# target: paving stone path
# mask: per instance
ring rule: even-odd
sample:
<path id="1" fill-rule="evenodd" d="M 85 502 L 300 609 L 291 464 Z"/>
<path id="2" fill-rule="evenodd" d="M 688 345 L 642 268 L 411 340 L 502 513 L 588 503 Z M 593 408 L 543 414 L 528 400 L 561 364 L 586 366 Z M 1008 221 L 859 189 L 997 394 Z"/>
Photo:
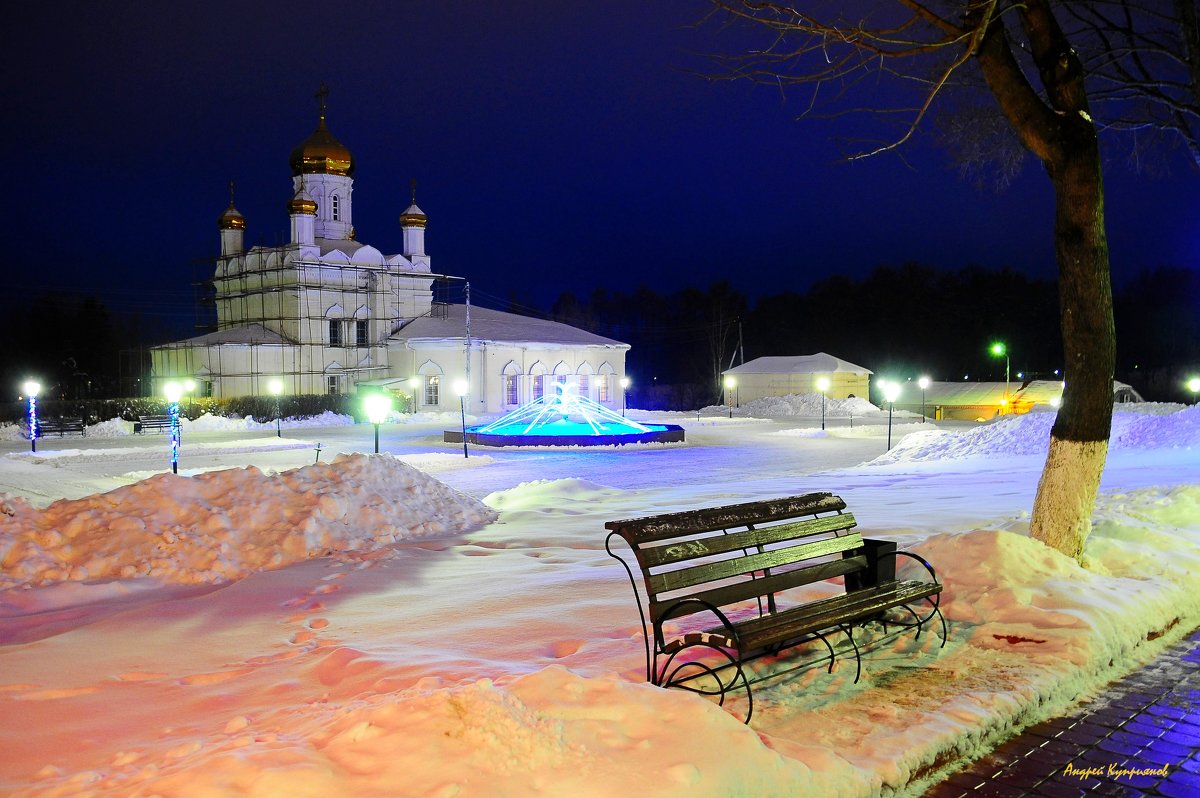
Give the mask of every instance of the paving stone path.
<path id="1" fill-rule="evenodd" d="M 958 773 L 926 792 L 926 798 L 1023 798 L 1027 796 L 1070 798 L 1085 796 L 1200 798 L 1200 629 L 1196 629 L 1142 669 L 1110 685 L 1100 696 L 1080 706 L 1074 714 L 1032 727 Z"/>

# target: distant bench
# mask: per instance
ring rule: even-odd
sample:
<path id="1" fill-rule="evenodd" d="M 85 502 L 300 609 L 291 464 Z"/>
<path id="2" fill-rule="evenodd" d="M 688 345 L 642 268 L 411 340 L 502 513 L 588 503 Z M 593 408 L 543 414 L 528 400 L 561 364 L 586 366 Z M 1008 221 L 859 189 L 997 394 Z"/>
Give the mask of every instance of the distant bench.
<path id="1" fill-rule="evenodd" d="M 143 433 L 149 430 L 161 431 L 170 429 L 171 425 L 171 415 L 147 415 L 143 416 L 139 415 L 137 419 L 134 423 L 134 433 Z"/>
<path id="2" fill-rule="evenodd" d="M 38 436 L 43 437 L 49 434 L 56 434 L 60 437 L 70 434 L 80 434 L 86 437 L 86 425 L 81 417 L 61 417 L 55 418 L 37 419 Z"/>
<path id="3" fill-rule="evenodd" d="M 861 673 L 861 653 L 852 631 L 873 622 L 918 630 L 936 616 L 941 621 L 943 647 L 948 633 L 937 602 L 942 588 L 931 565 L 915 554 L 898 551 L 894 542 L 865 539 L 851 529 L 857 525 L 842 499 L 826 492 L 606 523 L 606 551 L 624 565 L 634 589 L 645 640 L 647 681 L 662 687 L 676 686 L 719 698 L 721 704 L 729 691 L 744 687 L 749 703 L 746 723 L 754 711 L 750 685 L 767 677 L 749 677 L 746 661 L 819 639 L 828 651 L 829 671 L 833 669 L 836 651 L 825 635 L 840 632 L 847 636 L 857 664 L 856 683 Z M 842 577 L 843 592 L 805 601 L 786 591 Z M 910 557 L 925 567 L 930 580 L 896 580 L 896 556 Z M 635 555 L 644 586 L 645 604 L 630 564 L 611 548 L 615 538 L 622 538 Z M 704 612 L 678 633 L 668 634 L 667 624 Z"/>

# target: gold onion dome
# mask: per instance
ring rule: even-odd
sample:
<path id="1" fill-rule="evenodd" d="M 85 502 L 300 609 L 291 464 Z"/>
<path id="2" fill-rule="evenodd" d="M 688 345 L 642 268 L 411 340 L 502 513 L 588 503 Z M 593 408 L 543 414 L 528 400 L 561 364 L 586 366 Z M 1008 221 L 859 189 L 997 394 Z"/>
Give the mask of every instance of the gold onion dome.
<path id="1" fill-rule="evenodd" d="M 402 227 L 425 227 L 427 223 L 427 217 L 417 205 L 413 203 L 403 212 L 399 218 Z"/>
<path id="2" fill-rule="evenodd" d="M 317 204 L 308 192 L 301 188 L 291 200 L 287 204 L 289 215 L 301 214 L 316 215 L 317 211 Z"/>
<path id="3" fill-rule="evenodd" d="M 317 94 L 319 104 L 319 120 L 317 129 L 291 152 L 289 160 L 293 175 L 310 174 L 332 174 L 346 176 L 352 175 L 355 166 L 352 154 L 326 127 L 325 98 L 329 92 L 323 83 Z"/>
<path id="4" fill-rule="evenodd" d="M 231 199 L 229 207 L 218 217 L 218 227 L 222 230 L 245 230 L 246 224 L 245 219 L 234 206 Z"/>

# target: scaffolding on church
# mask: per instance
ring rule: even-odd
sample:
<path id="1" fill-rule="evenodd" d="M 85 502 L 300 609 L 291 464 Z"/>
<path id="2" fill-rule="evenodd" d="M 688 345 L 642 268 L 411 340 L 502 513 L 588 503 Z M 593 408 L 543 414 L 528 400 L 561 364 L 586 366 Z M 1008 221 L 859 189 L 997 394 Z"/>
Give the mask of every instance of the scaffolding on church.
<path id="1" fill-rule="evenodd" d="M 354 383 L 386 375 L 394 364 L 389 363 L 388 338 L 402 326 L 420 316 L 444 314 L 450 285 L 463 278 L 421 271 L 401 270 L 386 264 L 362 264 L 316 260 L 283 261 L 280 249 L 255 250 L 217 259 L 214 277 L 208 282 L 207 296 L 217 314 L 216 328 L 207 334 L 153 348 L 152 384 L 184 375 L 195 380 L 201 396 L 267 395 L 271 379 L 282 379 L 285 394 L 347 392 Z M 257 255 L 256 264 L 248 264 L 246 255 Z"/>

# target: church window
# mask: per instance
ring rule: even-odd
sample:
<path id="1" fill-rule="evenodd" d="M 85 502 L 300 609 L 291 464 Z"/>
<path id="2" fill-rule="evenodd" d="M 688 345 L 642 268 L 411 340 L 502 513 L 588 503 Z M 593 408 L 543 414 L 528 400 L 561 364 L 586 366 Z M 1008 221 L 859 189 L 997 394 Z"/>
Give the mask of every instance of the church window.
<path id="1" fill-rule="evenodd" d="M 610 401 L 610 390 L 609 381 L 610 379 L 607 375 L 601 374 L 597 386 L 597 401 L 602 403 Z"/>
<path id="2" fill-rule="evenodd" d="M 533 398 L 536 399 L 541 398 L 544 394 L 545 385 L 544 384 L 545 375 L 534 375 L 533 382 Z"/>
<path id="3" fill-rule="evenodd" d="M 436 375 L 427 375 L 425 379 L 424 405 L 440 405 L 440 376 Z"/>
<path id="4" fill-rule="evenodd" d="M 356 320 L 356 346 L 360 348 L 364 348 L 368 346 L 368 324 L 367 320 Z"/>
<path id="5" fill-rule="evenodd" d="M 338 377 L 335 375 L 327 375 L 326 380 L 326 390 L 328 394 L 333 395 L 339 393 L 338 386 Z"/>
<path id="6" fill-rule="evenodd" d="M 331 194 L 331 207 L 332 219 L 337 222 L 340 218 L 340 197 L 336 194 Z"/>
<path id="7" fill-rule="evenodd" d="M 585 374 L 580 374 L 578 377 L 578 394 L 582 397 L 589 397 L 589 375 Z"/>
<path id="8" fill-rule="evenodd" d="M 329 319 L 328 323 L 329 335 L 329 345 L 332 347 L 339 347 L 343 345 L 342 336 L 342 322 L 338 319 Z"/>
<path id="9" fill-rule="evenodd" d="M 507 375 L 505 378 L 505 400 L 507 405 L 518 405 L 518 375 Z"/>

